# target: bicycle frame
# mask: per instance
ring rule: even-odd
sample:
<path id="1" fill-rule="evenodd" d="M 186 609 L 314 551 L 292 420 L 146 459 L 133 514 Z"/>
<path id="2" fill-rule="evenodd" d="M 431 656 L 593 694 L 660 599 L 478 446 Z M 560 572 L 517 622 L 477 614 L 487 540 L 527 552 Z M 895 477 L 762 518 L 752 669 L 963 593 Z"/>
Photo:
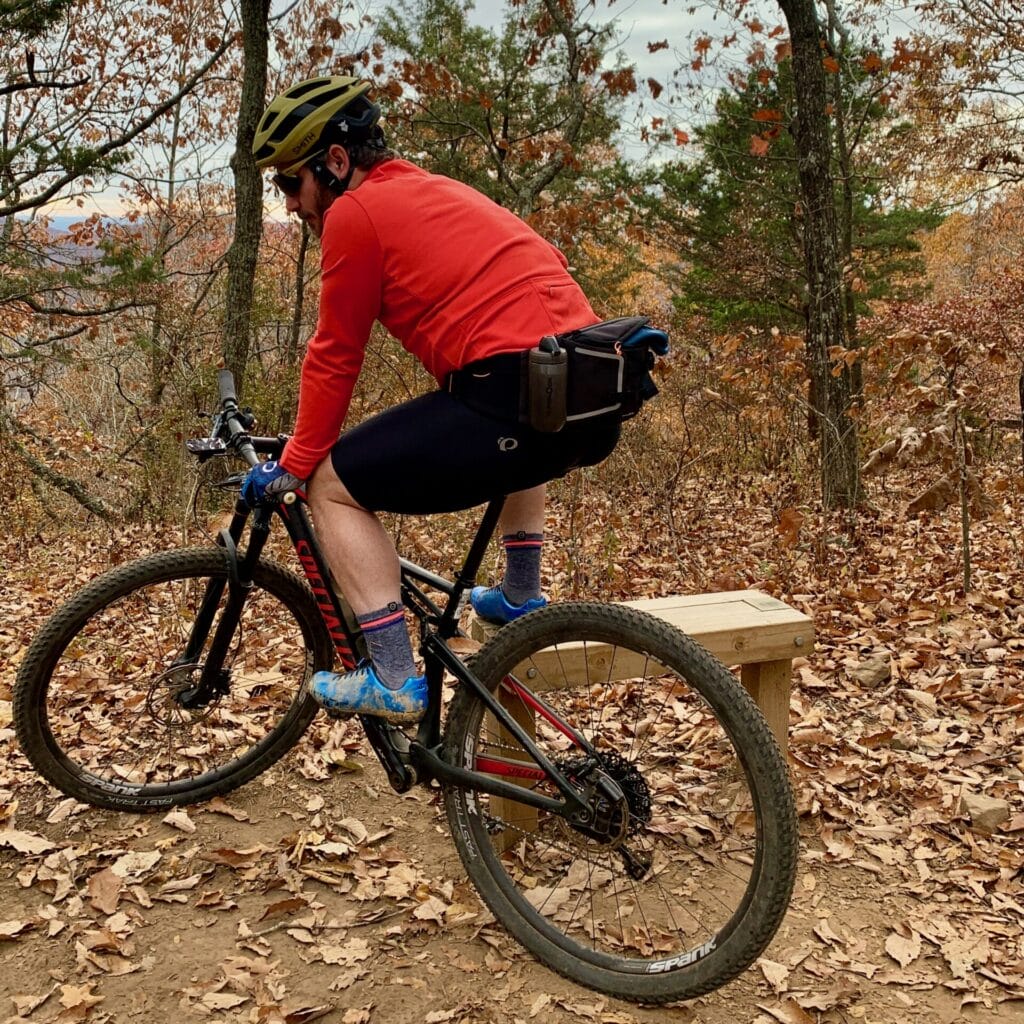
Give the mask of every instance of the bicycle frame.
<path id="1" fill-rule="evenodd" d="M 414 739 L 378 717 L 360 715 L 360 722 L 393 787 L 398 793 L 435 779 L 463 788 L 509 799 L 552 812 L 585 826 L 591 819 L 587 795 L 565 777 L 537 746 L 530 735 L 457 655 L 447 641 L 459 635 L 458 619 L 464 596 L 473 585 L 504 505 L 503 496 L 489 503 L 462 567 L 452 583 L 402 558 L 401 563 L 401 594 L 403 603 L 419 621 L 428 688 L 428 707 Z M 228 600 L 219 619 L 197 690 L 208 694 L 225 692 L 228 680 L 222 667 L 259 559 L 269 536 L 274 513 L 284 524 L 342 666 L 352 669 L 365 654 L 365 645 L 353 613 L 335 587 L 301 496 L 291 494 L 277 506 L 251 511 L 241 499 L 237 500 L 231 522 L 218 536 L 218 543 L 225 548 L 230 563 L 229 580 L 210 583 L 183 657 L 194 661 L 207 637 L 226 584 L 229 588 Z M 441 726 L 442 680 L 446 669 L 461 685 L 471 687 L 490 713 L 526 750 L 535 763 L 497 758 L 480 759 L 476 772 L 456 767 L 443 759 Z M 510 676 L 502 684 L 590 756 L 597 757 L 592 746 L 539 697 Z M 559 790 L 561 801 L 505 779 L 550 780 Z M 255 451 L 275 457 L 282 450 L 282 438 L 245 438 Z M 424 592 L 421 584 L 448 595 L 443 609 Z M 250 538 L 243 554 L 238 552 L 247 524 Z"/>

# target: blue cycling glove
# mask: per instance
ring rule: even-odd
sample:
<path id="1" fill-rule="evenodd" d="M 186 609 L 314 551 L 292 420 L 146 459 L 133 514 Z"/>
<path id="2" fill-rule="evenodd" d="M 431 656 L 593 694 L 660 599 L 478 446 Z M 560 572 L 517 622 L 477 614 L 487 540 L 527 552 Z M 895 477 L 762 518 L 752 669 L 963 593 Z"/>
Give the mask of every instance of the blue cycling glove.
<path id="1" fill-rule="evenodd" d="M 286 470 L 276 461 L 267 461 L 250 469 L 241 487 L 241 497 L 251 510 L 266 502 L 272 504 L 280 501 L 285 493 L 302 489 L 304 482 Z"/>

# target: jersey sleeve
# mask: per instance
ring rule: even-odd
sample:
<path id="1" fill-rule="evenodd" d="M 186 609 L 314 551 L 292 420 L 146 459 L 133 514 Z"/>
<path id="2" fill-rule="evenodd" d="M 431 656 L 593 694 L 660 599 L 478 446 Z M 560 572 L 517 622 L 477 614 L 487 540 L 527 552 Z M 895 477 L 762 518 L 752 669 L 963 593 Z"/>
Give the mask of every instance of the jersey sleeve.
<path id="1" fill-rule="evenodd" d="M 325 457 L 339 436 L 363 361 L 370 331 L 380 312 L 384 257 L 371 221 L 353 195 L 337 200 L 326 214 L 321 245 L 321 278 L 318 322 L 302 364 L 295 432 L 284 448 L 280 461 L 287 471 L 306 480 Z"/>

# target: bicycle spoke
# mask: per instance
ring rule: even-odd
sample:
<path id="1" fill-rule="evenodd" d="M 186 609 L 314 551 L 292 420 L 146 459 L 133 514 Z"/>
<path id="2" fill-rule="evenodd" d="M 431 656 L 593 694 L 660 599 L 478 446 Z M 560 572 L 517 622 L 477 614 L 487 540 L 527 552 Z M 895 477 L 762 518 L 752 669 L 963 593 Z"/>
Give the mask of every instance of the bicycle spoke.
<path id="1" fill-rule="evenodd" d="M 56 662 L 47 683 L 45 712 L 48 731 L 74 770 L 116 785 L 186 787 L 191 780 L 226 771 L 264 744 L 299 696 L 307 669 L 302 628 L 280 599 L 257 586 L 250 592 L 221 670 L 210 677 L 229 692 L 209 691 L 189 708 L 185 699 L 202 681 L 205 649 L 193 664 L 181 663 L 210 575 L 153 580 L 108 601 L 75 631 Z M 201 556 L 204 563 L 218 558 L 212 551 Z M 207 645 L 215 630 L 219 613 L 207 637 Z M 221 610 L 230 592 L 224 587 Z"/>
<path id="2" fill-rule="evenodd" d="M 517 920 L 527 921 L 516 937 L 545 958 L 551 948 L 604 972 L 610 963 L 632 979 L 627 991 L 683 992 L 687 983 L 659 976 L 691 973 L 689 967 L 723 947 L 729 976 L 756 956 L 778 923 L 791 884 L 795 833 L 785 774 L 766 728 L 753 710 L 742 728 L 757 730 L 759 776 L 720 715 L 723 707 L 750 701 L 733 675 L 703 654 L 695 661 L 704 676 L 690 677 L 687 642 L 645 616 L 596 605 L 575 605 L 549 610 L 504 631 L 478 655 L 478 677 L 514 681 L 499 689 L 499 698 L 534 743 L 581 794 L 587 814 L 575 818 L 518 804 L 511 798 L 474 794 L 475 814 L 452 813 L 453 832 L 469 872 L 499 917 L 514 928 Z M 476 758 L 533 790 L 558 798 L 557 786 L 537 777 L 537 764 L 514 736 L 497 726 L 470 692 L 457 691 L 451 717 L 457 733 L 446 746 L 449 756 Z M 786 863 L 770 880 L 776 891 L 755 927 L 736 932 L 737 922 L 755 905 L 749 896 L 766 878 L 760 867 L 767 836 Z M 460 832 L 462 821 L 478 822 L 469 848 Z M 756 793 L 766 777 L 774 790 L 771 802 Z M 722 705 L 714 705 L 710 687 L 722 687 Z M 730 952 L 726 937 L 736 934 L 740 953 Z M 491 895 L 490 878 L 498 882 L 502 897 Z M 594 983 L 618 991 L 604 975 Z M 531 691 L 545 704 L 542 710 L 529 698 Z M 776 817 L 765 823 L 766 805 Z"/>

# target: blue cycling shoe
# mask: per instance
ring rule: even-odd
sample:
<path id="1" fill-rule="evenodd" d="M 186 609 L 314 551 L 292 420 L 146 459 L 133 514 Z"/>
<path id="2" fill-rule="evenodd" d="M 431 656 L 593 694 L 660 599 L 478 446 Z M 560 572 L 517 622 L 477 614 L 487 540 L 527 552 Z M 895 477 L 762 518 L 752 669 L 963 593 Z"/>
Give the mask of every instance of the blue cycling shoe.
<path id="1" fill-rule="evenodd" d="M 470 595 L 470 603 L 478 617 L 489 623 L 504 625 L 528 613 L 546 606 L 548 602 L 544 596 L 529 599 L 521 605 L 512 605 L 506 598 L 500 586 L 488 588 L 480 586 L 472 588 Z"/>
<path id="2" fill-rule="evenodd" d="M 379 717 L 396 724 L 416 722 L 423 716 L 428 704 L 428 691 L 425 676 L 410 676 L 400 689 L 391 690 L 382 683 L 371 664 L 365 663 L 351 671 L 341 674 L 325 671 L 316 672 L 310 681 L 308 689 L 314 700 L 329 712 L 345 714 L 361 714 Z"/>

